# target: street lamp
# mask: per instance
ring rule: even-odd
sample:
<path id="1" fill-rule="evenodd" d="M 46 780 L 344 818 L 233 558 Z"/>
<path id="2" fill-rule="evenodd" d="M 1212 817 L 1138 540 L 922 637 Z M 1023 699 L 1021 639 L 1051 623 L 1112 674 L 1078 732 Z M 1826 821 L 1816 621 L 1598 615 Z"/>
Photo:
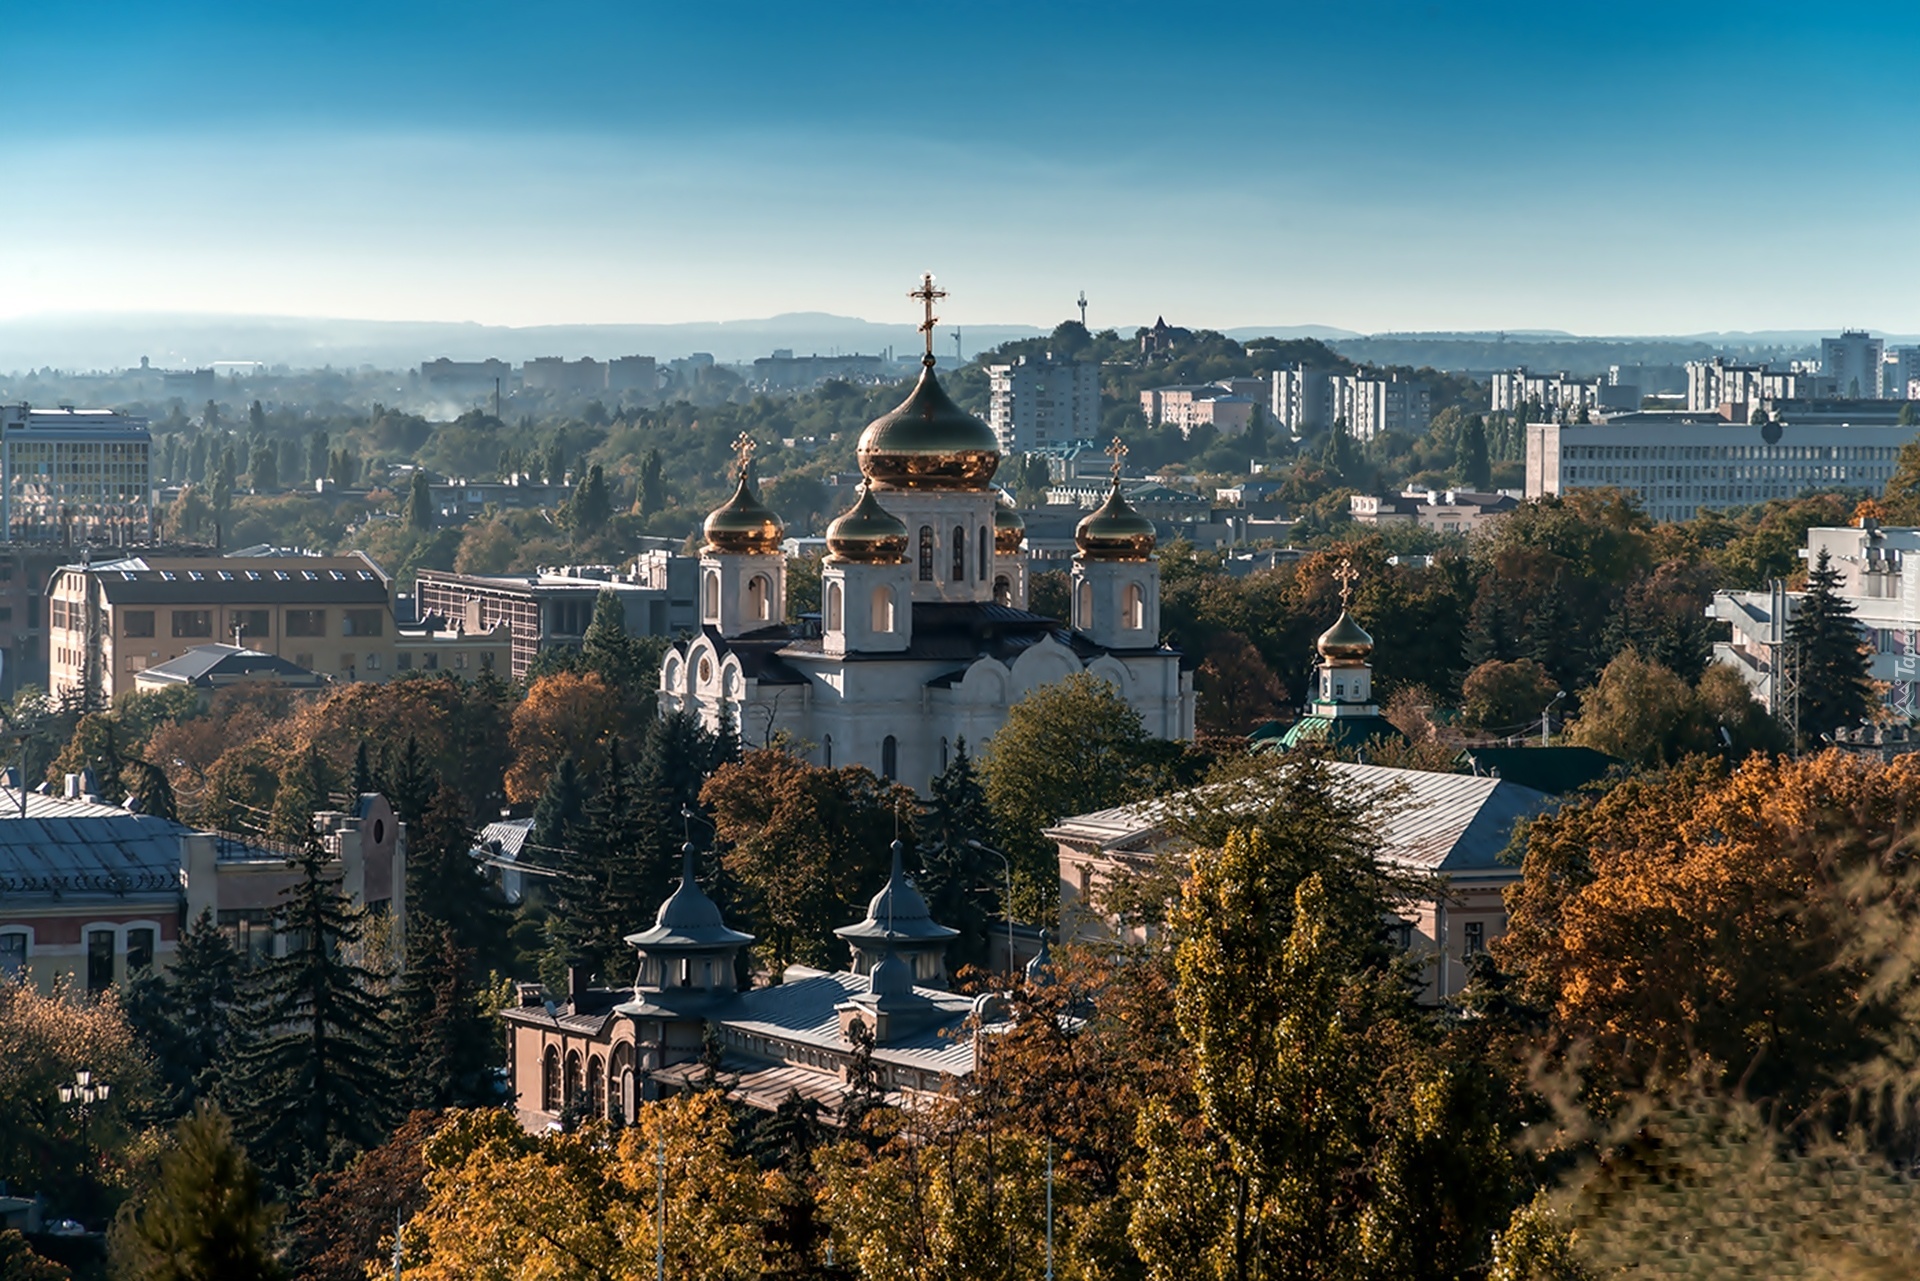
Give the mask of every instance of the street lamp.
<path id="1" fill-rule="evenodd" d="M 1010 860 L 1003 852 L 988 846 L 976 839 L 968 838 L 964 844 L 977 850 L 991 854 L 999 858 L 1003 864 L 1005 882 L 1005 899 L 1003 905 L 1003 913 L 1006 919 L 1009 975 L 1011 983 L 1016 967 L 1011 899 L 1012 888 Z"/>
<path id="2" fill-rule="evenodd" d="M 1550 715 L 1554 706 L 1565 697 L 1565 690 L 1556 693 L 1547 706 L 1543 709 L 1541 731 L 1543 747 L 1551 746 L 1550 735 Z"/>
<path id="3" fill-rule="evenodd" d="M 77 1071 L 72 1084 L 64 1084 L 58 1087 L 58 1096 L 63 1105 L 77 1107 L 81 1121 L 83 1132 L 83 1147 L 90 1147 L 89 1124 L 91 1108 L 98 1103 L 103 1103 L 110 1097 L 111 1085 L 105 1081 L 94 1082 L 91 1070 L 82 1069 Z"/>

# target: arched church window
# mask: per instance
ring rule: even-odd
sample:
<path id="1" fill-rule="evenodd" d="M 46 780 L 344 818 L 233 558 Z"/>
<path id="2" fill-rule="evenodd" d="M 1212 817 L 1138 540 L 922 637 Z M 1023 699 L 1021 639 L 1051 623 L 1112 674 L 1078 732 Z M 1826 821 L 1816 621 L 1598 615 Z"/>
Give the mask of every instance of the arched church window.
<path id="1" fill-rule="evenodd" d="M 597 1054 L 588 1059 L 585 1083 L 585 1104 L 592 1114 L 597 1117 L 605 1116 L 606 1093 L 604 1086 L 604 1068 L 602 1060 Z"/>
<path id="2" fill-rule="evenodd" d="M 966 577 L 965 532 L 963 527 L 957 525 L 952 532 L 952 566 L 951 579 L 955 582 L 964 582 Z"/>
<path id="3" fill-rule="evenodd" d="M 831 631 L 843 630 L 843 588 L 838 582 L 829 584 L 827 591 L 826 606 L 826 629 Z"/>
<path id="4" fill-rule="evenodd" d="M 749 617 L 763 621 L 768 620 L 770 603 L 770 584 L 765 576 L 756 575 L 749 581 L 747 592 Z"/>
<path id="5" fill-rule="evenodd" d="M 703 612 L 704 622 L 718 622 L 720 615 L 720 577 L 717 571 L 710 571 L 705 577 Z"/>
<path id="6" fill-rule="evenodd" d="M 931 526 L 921 526 L 918 536 L 918 575 L 920 581 L 929 582 L 934 579 L 933 566 L 934 538 Z"/>
<path id="7" fill-rule="evenodd" d="M 1076 616 L 1076 626 L 1083 630 L 1090 628 L 1092 624 L 1093 606 L 1093 596 L 1091 583 L 1081 582 L 1077 596 Z"/>
<path id="8" fill-rule="evenodd" d="M 567 1055 L 563 1089 L 563 1106 L 570 1106 L 580 1099 L 582 1090 L 582 1065 L 581 1056 L 578 1051 L 569 1051 Z"/>
<path id="9" fill-rule="evenodd" d="M 881 757 L 881 773 L 884 779 L 892 781 L 898 773 L 897 756 L 897 739 L 890 735 L 883 739 Z"/>
<path id="10" fill-rule="evenodd" d="M 701 685 L 705 685 L 711 681 L 712 673 L 711 660 L 707 657 L 703 656 L 700 661 L 698 671 L 698 678 Z"/>
<path id="11" fill-rule="evenodd" d="M 559 1113 L 563 1106 L 559 1050 L 550 1044 L 544 1051 L 542 1070 L 542 1109 L 550 1113 Z"/>
<path id="12" fill-rule="evenodd" d="M 873 589 L 870 606 L 871 613 L 870 627 L 873 632 L 880 634 L 889 634 L 894 631 L 895 623 L 894 617 L 895 605 L 892 590 L 885 586 L 879 586 Z"/>
<path id="13" fill-rule="evenodd" d="M 1144 594 L 1139 584 L 1129 584 L 1125 590 L 1124 607 L 1127 628 L 1138 630 L 1144 626 Z"/>
<path id="14" fill-rule="evenodd" d="M 833 768 L 833 742 L 830 734 L 823 736 L 823 766 L 829 769 Z"/>
<path id="15" fill-rule="evenodd" d="M 978 577 L 980 581 L 986 581 L 990 572 L 990 559 L 992 548 L 990 533 L 987 527 L 983 526 L 978 532 L 976 541 L 978 564 Z"/>
<path id="16" fill-rule="evenodd" d="M 614 1047 L 611 1058 L 607 1086 L 606 1113 L 619 1124 L 630 1124 L 634 1118 L 632 1096 L 634 1065 L 633 1045 L 622 1041 Z"/>
<path id="17" fill-rule="evenodd" d="M 1011 606 L 1011 585 L 1008 577 L 1003 575 L 994 579 L 993 598 L 995 604 L 1005 606 Z"/>

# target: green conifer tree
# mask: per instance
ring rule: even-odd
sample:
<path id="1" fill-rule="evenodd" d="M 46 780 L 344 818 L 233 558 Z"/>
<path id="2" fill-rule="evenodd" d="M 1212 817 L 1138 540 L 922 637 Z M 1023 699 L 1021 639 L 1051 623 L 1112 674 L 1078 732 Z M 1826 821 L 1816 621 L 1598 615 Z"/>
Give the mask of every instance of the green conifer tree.
<path id="1" fill-rule="evenodd" d="M 436 516 L 429 479 L 424 471 L 416 469 L 412 478 L 404 510 L 404 520 L 409 529 L 424 532 L 434 529 Z"/>
<path id="2" fill-rule="evenodd" d="M 317 1174 L 342 1166 L 354 1153 L 382 1142 L 391 1111 L 390 1039 L 383 977 L 356 961 L 367 923 L 366 909 L 353 906 L 342 893 L 317 834 L 309 829 L 298 865 L 302 878 L 287 890 L 277 917 L 285 952 L 248 973 L 241 984 L 242 1031 L 247 1040 L 225 1091 L 249 1150 L 278 1188 L 301 1188 Z"/>
<path id="3" fill-rule="evenodd" d="M 918 851 L 923 869 L 916 881 L 935 920 L 960 932 L 948 948 L 950 967 L 984 963 L 988 952 L 987 913 L 982 894 L 994 892 L 999 859 L 967 842 L 992 843 L 994 827 L 985 791 L 974 769 L 964 738 L 959 738 L 947 768 L 932 780 L 930 800 L 917 827 L 922 837 Z"/>
<path id="4" fill-rule="evenodd" d="M 112 1272 L 121 1281 L 274 1281 L 284 1275 L 272 1245 L 278 1213 L 264 1197 L 261 1176 L 235 1138 L 230 1120 L 214 1106 L 203 1102 L 176 1127 L 173 1147 L 161 1157 L 158 1182 L 146 1199 L 124 1210 L 111 1235 Z"/>
<path id="5" fill-rule="evenodd" d="M 418 823 L 408 828 L 407 894 L 414 921 L 440 923 L 452 931 L 456 948 L 489 964 L 502 964 L 506 942 L 506 925 L 503 910 L 488 884 L 481 865 L 473 859 L 474 837 L 465 803 L 457 791 L 442 782 Z"/>
<path id="6" fill-rule="evenodd" d="M 438 781 L 415 735 L 409 734 L 404 747 L 388 767 L 380 772 L 383 792 L 399 819 L 411 827 L 421 821 L 438 787 Z"/>
<path id="7" fill-rule="evenodd" d="M 1875 697 L 1869 674 L 1869 659 L 1849 602 L 1837 591 L 1843 575 L 1831 566 L 1827 552 L 1822 550 L 1808 576 L 1808 587 L 1787 630 L 1786 642 L 1799 669 L 1799 721 L 1802 745 L 1816 744 L 1839 728 L 1854 725 L 1874 711 Z"/>
<path id="8" fill-rule="evenodd" d="M 236 1046 L 238 955 L 224 933 L 215 925 L 211 910 L 205 908 L 181 938 L 170 969 L 146 973 L 129 986 L 126 999 L 129 1019 L 148 1047 L 159 1072 L 164 1116 L 182 1116 L 201 1099 L 215 1094 Z"/>
<path id="9" fill-rule="evenodd" d="M 1455 469 L 1462 483 L 1469 489 L 1484 492 L 1491 486 L 1491 467 L 1485 421 L 1480 415 L 1470 417 L 1460 435 L 1456 450 Z"/>
<path id="10" fill-rule="evenodd" d="M 575 534 L 593 535 L 601 531 L 613 514 L 611 496 L 602 465 L 594 462 L 577 486 L 568 508 Z"/>
<path id="11" fill-rule="evenodd" d="M 429 919 L 409 933 L 409 965 L 399 993 L 402 1053 L 397 1072 L 408 1107 L 433 1110 L 486 1106 L 499 1101 L 494 1072 L 505 1056 L 490 1019 L 482 1012 L 474 951 L 461 946 L 455 930 L 446 923 Z"/>
<path id="12" fill-rule="evenodd" d="M 607 982 L 627 968 L 629 950 L 623 942 L 625 935 L 645 926 L 648 899 L 657 907 L 658 898 L 649 893 L 647 867 L 651 828 L 644 821 L 634 774 L 619 738 L 610 741 L 604 762 L 594 778 L 584 820 L 559 860 L 564 877 L 555 878 L 546 973 L 553 974 L 574 963 L 583 963 Z"/>
<path id="13" fill-rule="evenodd" d="M 363 738 L 356 748 L 355 759 L 350 780 L 350 787 L 355 798 L 379 789 L 371 763 L 367 741 Z"/>

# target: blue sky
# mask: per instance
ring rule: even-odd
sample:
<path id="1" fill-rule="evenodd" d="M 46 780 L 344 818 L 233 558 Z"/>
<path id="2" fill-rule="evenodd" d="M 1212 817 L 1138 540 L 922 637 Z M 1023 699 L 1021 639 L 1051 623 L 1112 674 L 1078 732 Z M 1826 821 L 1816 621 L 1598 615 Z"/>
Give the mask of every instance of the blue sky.
<path id="1" fill-rule="evenodd" d="M 944 314 L 955 323 L 1054 323 L 1085 288 L 1093 323 L 1330 324 L 1358 330 L 1508 328 L 1650 333 L 1852 325 L 1920 332 L 1912 253 L 1920 11 L 1908 6 L 1459 4 L 493 4 L 37 5 L 5 0 L 6 90 L 0 98 L 0 316 L 59 310 L 244 312 L 509 323 L 707 320 L 813 309 L 890 320 L 917 272 L 931 268 L 955 293 Z"/>

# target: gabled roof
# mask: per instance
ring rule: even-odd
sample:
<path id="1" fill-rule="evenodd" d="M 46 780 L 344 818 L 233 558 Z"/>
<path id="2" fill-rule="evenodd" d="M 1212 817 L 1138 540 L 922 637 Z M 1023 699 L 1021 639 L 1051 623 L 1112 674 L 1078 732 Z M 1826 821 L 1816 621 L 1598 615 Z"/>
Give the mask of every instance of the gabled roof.
<path id="1" fill-rule="evenodd" d="M 180 656 L 146 668 L 140 675 L 142 680 L 179 683 L 209 689 L 222 681 L 255 678 L 275 679 L 283 683 L 321 683 L 323 679 L 317 673 L 278 656 L 231 645 L 210 644 L 192 647 Z"/>
<path id="2" fill-rule="evenodd" d="M 1419 871 L 1442 873 L 1480 872 L 1503 868 L 1500 858 L 1520 821 L 1554 809 L 1558 803 L 1551 796 L 1505 779 L 1329 761 L 1325 765 L 1342 778 L 1377 816 L 1383 856 L 1397 865 Z M 1162 798 L 1063 819 L 1045 833 L 1050 840 L 1111 851 L 1146 852 L 1163 843 L 1168 800 Z"/>

